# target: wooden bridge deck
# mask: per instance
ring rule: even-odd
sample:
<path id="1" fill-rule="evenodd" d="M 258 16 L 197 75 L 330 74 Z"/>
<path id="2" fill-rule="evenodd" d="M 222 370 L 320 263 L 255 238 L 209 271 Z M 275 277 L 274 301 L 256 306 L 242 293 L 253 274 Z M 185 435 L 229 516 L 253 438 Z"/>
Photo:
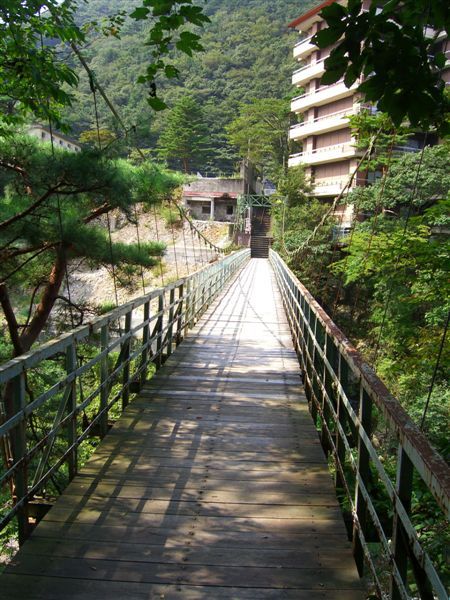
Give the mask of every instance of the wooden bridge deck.
<path id="1" fill-rule="evenodd" d="M 302 392 L 297 362 L 280 298 L 268 260 L 252 259 L 222 298 L 214 304 L 193 331 L 123 415 L 82 470 L 40 524 L 0 580 L 0 596 L 6 599 L 173 599 L 329 599 L 356 600 L 364 597 L 323 453 Z"/>

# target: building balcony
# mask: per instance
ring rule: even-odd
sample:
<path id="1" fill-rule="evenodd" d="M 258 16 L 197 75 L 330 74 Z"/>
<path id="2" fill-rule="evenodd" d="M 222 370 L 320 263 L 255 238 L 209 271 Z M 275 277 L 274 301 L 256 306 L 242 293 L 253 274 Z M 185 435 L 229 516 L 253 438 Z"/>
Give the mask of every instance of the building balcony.
<path id="1" fill-rule="evenodd" d="M 324 60 L 329 57 L 326 57 L 316 62 L 304 66 L 294 72 L 292 78 L 292 84 L 295 85 L 300 86 L 312 79 L 317 78 L 322 76 L 325 71 Z"/>
<path id="2" fill-rule="evenodd" d="M 362 107 L 358 104 L 343 110 L 295 125 L 290 128 L 289 137 L 293 140 L 301 140 L 312 135 L 317 135 L 334 131 L 348 127 L 348 117 L 358 113 Z"/>
<path id="3" fill-rule="evenodd" d="M 294 59 L 301 60 L 305 58 L 305 57 L 310 55 L 313 51 L 317 49 L 315 45 L 311 43 L 312 36 L 310 36 L 300 41 L 294 46 L 293 53 Z"/>
<path id="4" fill-rule="evenodd" d="M 320 179 L 316 179 L 313 183 L 313 190 L 312 195 L 318 197 L 338 196 L 344 189 L 348 182 L 350 175 L 339 177 L 332 177 Z M 352 182 L 351 188 L 355 187 L 355 182 Z"/>
<path id="5" fill-rule="evenodd" d="M 301 165 L 311 165 L 335 162 L 358 156 L 359 152 L 354 146 L 352 142 L 343 143 L 307 151 L 292 155 L 289 159 L 289 166 L 291 167 Z"/>
<path id="6" fill-rule="evenodd" d="M 296 113 L 303 112 L 311 107 L 323 105 L 342 98 L 353 95 L 357 88 L 358 88 L 359 82 L 355 82 L 349 89 L 342 80 L 332 85 L 323 86 L 311 92 L 308 92 L 297 97 L 291 101 L 291 110 Z"/>

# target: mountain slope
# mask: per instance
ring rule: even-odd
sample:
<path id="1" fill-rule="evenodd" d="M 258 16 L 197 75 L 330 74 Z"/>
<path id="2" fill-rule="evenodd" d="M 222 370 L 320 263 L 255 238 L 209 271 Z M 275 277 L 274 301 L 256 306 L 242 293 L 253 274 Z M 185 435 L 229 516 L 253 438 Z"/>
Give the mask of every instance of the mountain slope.
<path id="1" fill-rule="evenodd" d="M 179 54 L 173 58 L 181 72 L 179 81 L 161 81 L 159 92 L 170 106 L 185 92 L 191 93 L 203 108 L 210 138 L 208 144 L 210 151 L 209 166 L 216 170 L 231 170 L 237 156 L 225 140 L 224 128 L 237 114 L 240 102 L 248 102 L 254 98 L 274 97 L 281 98 L 291 94 L 290 78 L 293 66 L 292 49 L 297 35 L 287 29 L 287 23 L 314 3 L 306 0 L 252 0 L 244 5 L 236 0 L 208 0 L 205 10 L 212 20 L 205 30 L 201 40 L 205 50 L 192 58 Z M 136 141 L 141 146 L 154 149 L 167 118 L 167 113 L 154 114 L 146 103 L 147 88 L 135 82 L 149 58 L 149 48 L 144 45 L 145 31 L 140 23 L 127 23 L 120 39 L 96 36 L 85 51 L 88 61 L 129 127 L 136 126 Z M 76 134 L 93 127 L 95 122 L 92 96 L 87 78 L 80 68 L 81 81 L 69 119 Z M 101 16 L 137 4 L 136 0 L 95 0 L 87 3 L 80 10 L 80 20 L 97 19 Z M 114 129 L 113 120 L 106 106 L 99 102 L 100 121 L 102 125 Z"/>

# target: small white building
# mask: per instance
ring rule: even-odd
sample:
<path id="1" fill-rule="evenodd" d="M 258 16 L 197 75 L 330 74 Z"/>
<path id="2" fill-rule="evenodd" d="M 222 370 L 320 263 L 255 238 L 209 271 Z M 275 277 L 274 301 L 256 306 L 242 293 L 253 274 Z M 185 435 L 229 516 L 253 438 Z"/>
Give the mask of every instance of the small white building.
<path id="1" fill-rule="evenodd" d="M 47 127 L 37 124 L 33 124 L 27 131 L 28 134 L 39 139 L 44 142 L 51 142 L 52 138 L 55 146 L 72 152 L 80 152 L 81 148 L 80 144 L 72 139 L 58 132 L 52 131 Z"/>

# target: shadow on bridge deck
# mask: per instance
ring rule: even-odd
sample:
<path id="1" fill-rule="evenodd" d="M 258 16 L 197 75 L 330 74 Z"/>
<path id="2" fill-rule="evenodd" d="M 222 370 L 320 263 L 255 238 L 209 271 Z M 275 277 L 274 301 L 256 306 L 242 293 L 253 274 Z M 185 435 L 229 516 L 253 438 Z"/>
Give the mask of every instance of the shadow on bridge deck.
<path id="1" fill-rule="evenodd" d="M 270 263 L 256 258 L 249 263 L 125 412 L 81 471 L 27 541 L 1 579 L 2 598 L 55 599 L 148 598 L 223 599 L 332 599 L 355 600 L 364 597 L 327 466 L 302 390 L 297 359 Z"/>

